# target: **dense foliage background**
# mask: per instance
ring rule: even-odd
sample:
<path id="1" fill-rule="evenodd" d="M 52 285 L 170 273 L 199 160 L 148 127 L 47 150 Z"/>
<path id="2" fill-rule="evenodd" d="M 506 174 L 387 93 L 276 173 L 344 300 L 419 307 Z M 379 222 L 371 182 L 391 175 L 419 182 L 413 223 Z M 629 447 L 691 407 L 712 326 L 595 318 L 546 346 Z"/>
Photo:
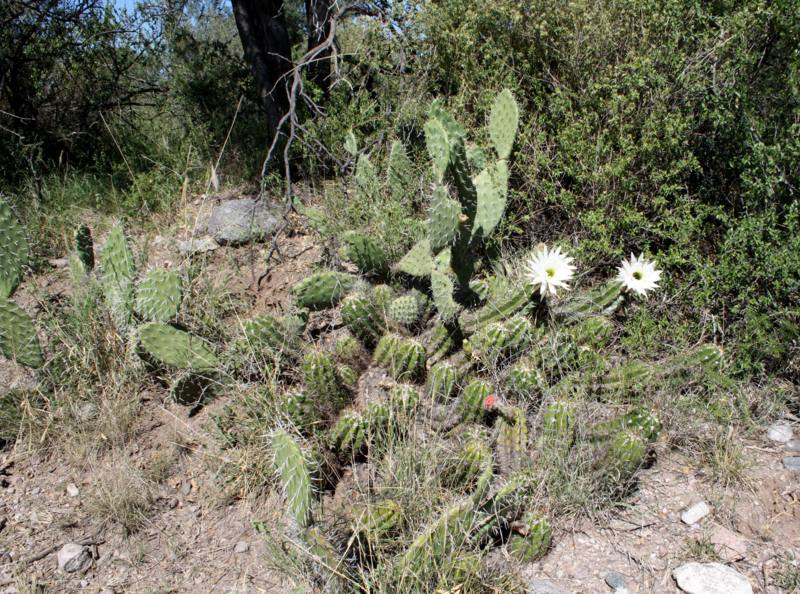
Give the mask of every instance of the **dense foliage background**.
<path id="1" fill-rule="evenodd" d="M 798 327 L 800 323 L 800 15 L 794 0 L 689 1 L 516 1 L 439 0 L 419 3 L 383 2 L 340 24 L 336 76 L 327 99 L 307 88 L 322 110 L 302 112 L 303 131 L 293 150 L 298 174 L 311 185 L 350 171 L 341 143 L 350 129 L 378 163 L 398 136 L 411 145 L 424 172 L 421 125 L 431 98 L 439 96 L 479 135 L 490 101 L 503 86 L 512 89 L 525 115 L 513 158 L 511 211 L 494 247 L 505 251 L 537 241 L 564 242 L 584 263 L 602 263 L 598 272 L 607 273 L 631 250 L 645 250 L 657 258 L 671 279 L 657 319 L 643 311 L 628 324 L 637 348 L 658 350 L 666 336 L 674 340 L 717 339 L 735 349 L 736 373 L 798 373 Z M 11 0 L 0 5 L 0 59 L 0 156 L 4 189 L 32 225 L 42 227 L 41 248 L 57 250 L 59 233 L 86 205 L 136 216 L 171 207 L 183 189 L 204 190 L 213 172 L 226 185 L 256 179 L 269 139 L 228 3 L 215 0 L 149 0 L 125 11 L 95 0 Z M 291 1 L 284 6 L 295 56 L 305 51 L 301 2 Z M 422 190 L 419 203 L 370 205 L 394 213 L 388 220 L 416 217 L 427 196 Z M 351 209 L 330 209 L 332 220 L 364 205 L 350 205 Z M 383 217 L 374 213 L 360 222 L 365 226 Z"/>

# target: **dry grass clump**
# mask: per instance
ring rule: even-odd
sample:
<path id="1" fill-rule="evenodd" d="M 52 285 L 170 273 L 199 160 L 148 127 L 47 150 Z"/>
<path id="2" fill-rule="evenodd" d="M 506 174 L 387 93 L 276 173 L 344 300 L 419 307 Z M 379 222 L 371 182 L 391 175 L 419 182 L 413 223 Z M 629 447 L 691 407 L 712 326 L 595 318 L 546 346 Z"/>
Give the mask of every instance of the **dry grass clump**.
<path id="1" fill-rule="evenodd" d="M 111 456 L 97 468 L 91 470 L 94 479 L 92 488 L 86 497 L 86 507 L 93 518 L 100 524 L 112 524 L 121 526 L 126 534 L 134 533 L 146 524 L 153 504 L 153 482 L 131 461 L 121 456 Z"/>

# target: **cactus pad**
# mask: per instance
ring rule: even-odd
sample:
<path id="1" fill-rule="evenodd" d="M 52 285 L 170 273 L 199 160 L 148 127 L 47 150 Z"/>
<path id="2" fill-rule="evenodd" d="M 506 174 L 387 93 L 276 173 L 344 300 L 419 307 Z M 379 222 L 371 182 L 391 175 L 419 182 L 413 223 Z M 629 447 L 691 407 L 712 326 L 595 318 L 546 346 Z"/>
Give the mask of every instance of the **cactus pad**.
<path id="1" fill-rule="evenodd" d="M 23 274 L 23 266 L 27 265 L 29 254 L 28 243 L 23 229 L 17 220 L 8 204 L 0 197 L 0 298 L 10 297 L 21 281 Z"/>
<path id="2" fill-rule="evenodd" d="M 102 285 L 106 303 L 117 330 L 121 333 L 126 333 L 131 320 L 134 292 L 134 279 L 136 274 L 135 263 L 121 224 L 117 224 L 110 232 L 100 254 L 100 268 L 102 275 Z"/>
<path id="3" fill-rule="evenodd" d="M 420 277 L 429 276 L 432 272 L 434 263 L 433 260 L 431 244 L 428 239 L 424 239 L 415 244 L 397 264 L 396 267 L 399 271 L 411 276 Z"/>
<path id="4" fill-rule="evenodd" d="M 390 302 L 387 310 L 387 314 L 390 319 L 400 325 L 409 328 L 415 325 L 420 321 L 422 313 L 422 305 L 418 297 L 412 294 L 407 294 L 396 298 Z"/>
<path id="5" fill-rule="evenodd" d="M 208 371 L 219 367 L 219 361 L 208 343 L 202 339 L 168 325 L 158 322 L 151 322 L 139 327 L 139 341 L 145 352 L 161 363 L 174 368 L 198 371 Z"/>
<path id="6" fill-rule="evenodd" d="M 312 477 L 309 463 L 300 446 L 292 435 L 281 429 L 276 429 L 271 436 L 271 446 L 273 454 L 273 467 L 279 476 L 284 495 L 287 500 L 289 509 L 299 526 L 307 527 L 311 521 L 311 509 L 313 500 Z"/>
<path id="7" fill-rule="evenodd" d="M 379 340 L 385 329 L 385 323 L 374 301 L 369 295 L 362 293 L 356 293 L 345 298 L 341 310 L 342 320 L 352 334 L 368 346 L 374 345 Z"/>
<path id="8" fill-rule="evenodd" d="M 292 289 L 297 306 L 302 309 L 317 310 L 327 309 L 336 305 L 352 286 L 354 281 L 353 277 L 347 274 L 331 271 L 326 271 L 313 274 L 296 284 Z"/>
<path id="9" fill-rule="evenodd" d="M 0 352 L 9 359 L 33 368 L 41 367 L 44 362 L 41 348 L 33 321 L 21 308 L 11 301 L 5 298 L 0 298 Z"/>
<path id="10" fill-rule="evenodd" d="M 80 225 L 75 232 L 75 244 L 76 252 L 82 263 L 86 272 L 93 270 L 95 265 L 94 246 L 91 230 L 86 225 Z"/>
<path id="11" fill-rule="evenodd" d="M 154 269 L 149 272 L 138 286 L 135 305 L 137 314 L 142 318 L 149 321 L 168 322 L 174 320 L 178 316 L 182 295 L 181 278 L 176 272 L 160 269 Z"/>
<path id="12" fill-rule="evenodd" d="M 386 254 L 380 246 L 369 236 L 365 234 L 357 232 L 349 232 L 344 235 L 343 240 L 345 244 L 344 253 L 345 257 L 353 263 L 362 273 L 367 274 L 383 275 L 388 271 L 388 262 Z"/>
<path id="13" fill-rule="evenodd" d="M 284 355 L 295 358 L 300 347 L 298 324 L 294 324 L 288 318 L 279 318 L 265 313 L 242 323 L 243 338 L 248 348 L 255 353 L 264 351 L 273 356 Z"/>
<path id="14" fill-rule="evenodd" d="M 518 126 L 519 110 L 516 102 L 512 94 L 508 89 L 504 89 L 496 98 L 490 114 L 489 125 L 489 134 L 499 159 L 506 159 L 510 156 Z"/>
<path id="15" fill-rule="evenodd" d="M 394 141 L 391 147 L 388 162 L 387 180 L 392 197 L 398 203 L 405 203 L 413 196 L 414 192 L 412 172 L 412 165 L 407 155 L 404 145 L 398 141 Z"/>
<path id="16" fill-rule="evenodd" d="M 461 205 L 456 201 L 450 198 L 446 187 L 440 186 L 434 190 L 430 205 L 428 225 L 428 233 L 431 249 L 437 250 L 454 243 L 458 235 L 461 218 Z"/>

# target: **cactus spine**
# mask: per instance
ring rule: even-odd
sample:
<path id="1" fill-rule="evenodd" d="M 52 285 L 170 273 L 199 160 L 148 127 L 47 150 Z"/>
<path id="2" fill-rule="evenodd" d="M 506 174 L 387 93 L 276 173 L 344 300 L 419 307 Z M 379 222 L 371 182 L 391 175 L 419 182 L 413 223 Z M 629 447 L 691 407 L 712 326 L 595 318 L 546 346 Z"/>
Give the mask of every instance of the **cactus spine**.
<path id="1" fill-rule="evenodd" d="M 389 304 L 387 312 L 389 318 L 396 323 L 404 327 L 409 328 L 420 322 L 424 305 L 420 300 L 418 296 L 413 294 L 406 294 L 392 300 Z"/>
<path id="2" fill-rule="evenodd" d="M 379 342 L 374 353 L 374 357 L 377 364 L 385 368 L 396 381 L 416 381 L 422 378 L 424 373 L 426 358 L 424 347 L 416 340 L 399 336 L 391 333 L 384 336 Z"/>
<path id="3" fill-rule="evenodd" d="M 344 405 L 344 390 L 343 383 L 337 371 L 336 363 L 331 355 L 322 351 L 312 350 L 305 355 L 302 365 L 302 371 L 307 394 L 319 402 L 321 407 L 327 411 L 334 412 L 340 410 Z"/>
<path id="4" fill-rule="evenodd" d="M 384 275 L 388 270 L 388 262 L 386 254 L 380 246 L 369 236 L 365 234 L 357 232 L 347 232 L 343 238 L 345 245 L 343 252 L 345 257 L 353 263 L 363 274 L 373 274 L 379 276 Z"/>
<path id="5" fill-rule="evenodd" d="M 427 381 L 427 393 L 434 401 L 445 402 L 452 396 L 459 378 L 458 370 L 452 364 L 442 361 L 430 368 Z"/>

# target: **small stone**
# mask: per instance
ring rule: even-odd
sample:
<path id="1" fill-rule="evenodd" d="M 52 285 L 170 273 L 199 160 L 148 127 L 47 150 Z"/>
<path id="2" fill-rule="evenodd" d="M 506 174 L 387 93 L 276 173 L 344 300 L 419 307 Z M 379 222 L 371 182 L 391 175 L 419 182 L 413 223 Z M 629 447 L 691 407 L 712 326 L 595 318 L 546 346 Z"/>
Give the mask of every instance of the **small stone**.
<path id="1" fill-rule="evenodd" d="M 187 240 L 181 240 L 177 242 L 179 252 L 183 255 L 191 255 L 201 253 L 205 253 L 219 249 L 219 244 L 210 237 L 202 237 L 200 238 L 194 238 Z"/>
<path id="2" fill-rule="evenodd" d="M 747 550 L 747 543 L 742 537 L 723 526 L 717 525 L 712 531 L 709 538 L 710 542 L 714 545 L 715 551 L 720 558 L 725 561 L 730 562 L 741 560 L 745 557 Z"/>
<path id="3" fill-rule="evenodd" d="M 106 587 L 99 592 L 99 594 L 116 594 L 115 590 L 111 588 Z"/>
<path id="4" fill-rule="evenodd" d="M 263 240 L 272 234 L 280 224 L 280 220 L 283 215 L 283 206 L 268 203 L 250 198 L 242 198 L 222 202 L 213 208 L 207 227 L 208 232 L 218 244 L 225 244 L 238 245 L 255 240 Z"/>
<path id="5" fill-rule="evenodd" d="M 794 452 L 800 452 L 800 440 L 796 439 L 792 439 L 792 440 L 788 442 L 785 444 L 785 448 L 787 451 Z"/>
<path id="6" fill-rule="evenodd" d="M 710 513 L 710 507 L 703 501 L 701 501 L 692 505 L 681 514 L 681 519 L 685 524 L 690 525 L 697 523 Z"/>
<path id="7" fill-rule="evenodd" d="M 566 591 L 547 581 L 534 578 L 528 581 L 528 594 L 568 594 Z"/>
<path id="8" fill-rule="evenodd" d="M 673 570 L 672 575 L 680 589 L 689 594 L 752 594 L 752 587 L 747 578 L 734 569 L 719 563 L 704 563 L 690 562 Z"/>
<path id="9" fill-rule="evenodd" d="M 59 568 L 68 573 L 83 571 L 89 568 L 92 563 L 92 557 L 88 547 L 75 543 L 67 543 L 58 551 L 57 556 Z"/>
<path id="10" fill-rule="evenodd" d="M 767 436 L 772 441 L 780 443 L 786 443 L 792 440 L 793 434 L 792 428 L 789 424 L 781 422 L 776 422 L 768 428 Z"/>
<path id="11" fill-rule="evenodd" d="M 608 586 L 613 589 L 616 590 L 627 587 L 626 586 L 625 576 L 619 573 L 614 571 L 610 571 L 605 577 L 605 581 Z"/>
<path id="12" fill-rule="evenodd" d="M 248 551 L 250 547 L 249 543 L 245 541 L 238 541 L 235 546 L 234 548 L 234 552 L 239 553 L 244 553 Z"/>
<path id="13" fill-rule="evenodd" d="M 66 491 L 69 496 L 73 497 L 77 497 L 79 494 L 79 490 L 77 486 L 73 483 L 68 483 L 66 487 Z"/>
<path id="14" fill-rule="evenodd" d="M 783 465 L 787 470 L 800 472 L 800 457 L 796 456 L 791 456 L 783 458 Z"/>
<path id="15" fill-rule="evenodd" d="M 65 268 L 68 264 L 68 259 L 66 258 L 57 258 L 55 259 L 51 259 L 49 260 L 49 264 L 55 268 Z"/>
<path id="16" fill-rule="evenodd" d="M 79 583 L 80 587 L 83 589 L 87 588 L 89 585 L 89 581 L 87 580 L 81 580 Z"/>

